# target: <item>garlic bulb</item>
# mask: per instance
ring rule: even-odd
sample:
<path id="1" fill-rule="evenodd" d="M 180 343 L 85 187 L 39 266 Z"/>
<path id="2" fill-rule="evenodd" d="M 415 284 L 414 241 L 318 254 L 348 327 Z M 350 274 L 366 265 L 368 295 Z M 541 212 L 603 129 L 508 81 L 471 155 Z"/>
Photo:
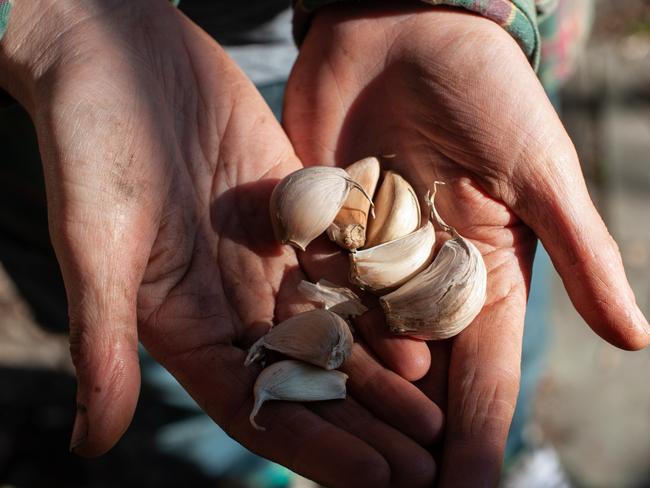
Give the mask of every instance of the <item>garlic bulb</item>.
<path id="1" fill-rule="evenodd" d="M 351 265 L 350 280 L 354 283 L 366 288 L 379 291 L 398 286 L 412 278 L 430 263 L 434 253 L 435 233 L 432 222 L 428 222 L 419 229 L 405 236 L 383 244 L 351 253 L 349 257 Z"/>
<path id="2" fill-rule="evenodd" d="M 400 238 L 411 233 L 420 227 L 421 212 L 417 197 L 411 185 L 398 174 L 392 171 L 386 171 L 375 199 L 375 218 L 369 218 L 365 247 L 371 247 Z"/>
<path id="3" fill-rule="evenodd" d="M 335 218 L 352 188 L 359 190 L 370 200 L 361 186 L 349 177 L 344 169 L 333 167 L 314 166 L 298 170 L 286 176 L 274 189 L 271 196 L 270 205 L 271 220 L 276 238 L 283 243 L 288 243 L 302 250 L 315 238 L 326 230 Z"/>
<path id="4" fill-rule="evenodd" d="M 298 285 L 298 290 L 304 297 L 313 302 L 321 304 L 323 308 L 345 318 L 355 317 L 361 315 L 367 311 L 367 307 L 364 306 L 358 296 L 348 288 L 338 286 L 326 280 L 322 279 L 315 284 L 304 280 Z"/>
<path id="5" fill-rule="evenodd" d="M 459 235 L 454 228 L 446 224 L 438 214 L 433 204 L 436 186 L 430 199 L 431 211 L 442 228 L 451 234 L 452 238 L 444 243 L 436 257 L 429 267 L 396 290 L 380 298 L 380 302 L 385 312 L 388 325 L 393 333 L 410 335 L 424 339 L 444 339 L 456 335 L 469 325 L 482 309 L 486 298 L 487 273 L 483 259 L 479 251 L 471 242 Z"/>
<path id="6" fill-rule="evenodd" d="M 256 341 L 250 349 L 245 362 L 247 366 L 263 355 L 263 348 L 270 349 L 329 370 L 339 367 L 347 358 L 350 354 L 353 342 L 352 334 L 346 321 L 331 311 L 319 309 L 315 309 L 294 316 L 272 327 L 269 332 Z"/>
<path id="7" fill-rule="evenodd" d="M 364 246 L 366 237 L 366 229 L 370 208 L 370 202 L 361 192 L 350 192 L 341 209 L 327 231 L 329 238 L 345 249 L 352 250 Z M 380 174 L 380 167 L 378 159 L 374 157 L 367 157 L 350 165 L 345 169 L 352 179 L 360 184 L 368 196 L 373 197 Z"/>
<path id="8" fill-rule="evenodd" d="M 269 400 L 308 401 L 315 401 L 339 399 L 345 399 L 347 375 L 338 371 L 328 371 L 293 360 L 286 360 L 272 364 L 261 372 L 256 381 L 254 387 L 255 402 L 249 418 L 252 425 L 259 430 L 266 430 L 255 422 L 255 417 L 264 403 Z"/>

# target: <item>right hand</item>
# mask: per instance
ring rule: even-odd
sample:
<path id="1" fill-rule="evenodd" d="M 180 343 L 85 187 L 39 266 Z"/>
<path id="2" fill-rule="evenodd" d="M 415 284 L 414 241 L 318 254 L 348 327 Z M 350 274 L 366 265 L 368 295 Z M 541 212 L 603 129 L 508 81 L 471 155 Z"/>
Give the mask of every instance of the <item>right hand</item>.
<path id="1" fill-rule="evenodd" d="M 423 375 L 422 365 L 431 367 L 425 379 L 418 384 L 446 411 L 446 426 L 440 466 L 439 486 L 496 486 L 518 391 L 524 316 L 537 235 L 549 253 L 577 310 L 600 336 L 621 348 L 638 349 L 650 344 L 650 332 L 627 281 L 618 249 L 590 200 L 573 145 L 518 44 L 506 31 L 490 20 L 463 10 L 394 1 L 386 2 L 355 2 L 322 9 L 315 14 L 288 84 L 283 119 L 294 148 L 305 163 L 336 164 L 375 154 L 397 154 L 383 163 L 404 175 L 422 196 L 439 180 L 447 182 L 435 199 L 442 216 L 483 253 L 488 274 L 486 306 L 467 329 L 450 340 L 426 343 L 397 338 L 375 324 L 358 324 L 363 337 L 390 368 L 413 381 Z M 408 359 L 419 356 L 419 366 Z"/>
<path id="2" fill-rule="evenodd" d="M 258 421 L 269 429 L 261 433 L 249 426 L 253 383 L 259 368 L 244 368 L 245 346 L 261 334 L 272 320 L 291 314 L 300 305 L 294 289 L 302 276 L 294 251 L 274 243 L 268 216 L 268 198 L 275 181 L 302 166 L 286 136 L 251 83 L 213 40 L 164 0 L 70 2 L 63 0 L 16 2 L 9 29 L 0 46 L 1 83 L 29 110 L 36 127 L 44 166 L 51 238 L 63 273 L 69 304 L 71 346 L 78 379 L 78 409 L 72 442 L 73 451 L 85 456 L 100 455 L 122 436 L 133 415 L 139 391 L 138 339 L 179 381 L 205 411 L 231 435 L 252 450 L 329 486 L 431 485 L 436 466 L 426 448 L 440 432 L 441 410 L 413 385 L 381 366 L 358 344 L 348 364 L 350 398 L 316 406 L 277 402 L 264 405 Z"/>

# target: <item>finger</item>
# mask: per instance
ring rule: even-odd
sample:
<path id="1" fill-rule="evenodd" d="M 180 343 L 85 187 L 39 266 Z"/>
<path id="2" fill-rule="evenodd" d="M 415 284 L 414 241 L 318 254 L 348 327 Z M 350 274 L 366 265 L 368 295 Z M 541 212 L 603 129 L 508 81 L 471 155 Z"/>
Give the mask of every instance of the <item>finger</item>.
<path id="1" fill-rule="evenodd" d="M 70 348 L 77 375 L 76 413 L 69 449 L 82 456 L 97 456 L 107 451 L 120 439 L 132 419 L 139 393 L 140 379 L 136 314 L 137 285 L 142 267 L 135 264 L 138 255 L 135 250 L 119 246 L 114 236 L 126 231 L 107 224 L 102 228 L 80 224 L 61 228 L 52 227 L 52 236 L 65 283 L 69 310 Z"/>
<path id="2" fill-rule="evenodd" d="M 522 169 L 517 176 L 521 190 L 512 203 L 519 216 L 536 232 L 550 256 L 575 307 L 596 333 L 616 346 L 626 349 L 640 349 L 650 344 L 650 328 L 646 319 L 636 304 L 635 298 L 627 280 L 618 248 L 590 199 L 574 149 L 568 137 L 557 120 L 562 133 L 550 139 L 561 141 L 553 146 L 551 157 L 533 171 Z"/>
<path id="3" fill-rule="evenodd" d="M 388 330 L 383 312 L 378 307 L 370 310 L 355 321 L 357 331 L 363 339 L 387 367 L 405 379 L 411 381 L 415 381 L 423 377 L 429 369 L 431 360 L 430 352 L 426 342 L 414 338 L 396 336 Z"/>
<path id="4" fill-rule="evenodd" d="M 326 420 L 359 438 L 371 446 L 385 458 L 391 468 L 390 477 L 390 486 L 397 487 L 405 487 L 432 486 L 435 475 L 435 463 L 432 457 L 425 449 L 403 434 L 389 426 L 375 417 L 352 398 L 348 397 L 345 402 L 338 402 L 313 404 L 310 409 Z"/>
<path id="5" fill-rule="evenodd" d="M 446 426 L 440 482 L 441 486 L 497 486 L 508 432 L 514 411 L 519 386 L 521 347 L 526 294 L 522 286 L 513 290 L 508 296 L 486 306 L 472 324 L 454 339 L 450 358 Z M 472 469 L 461 469 L 470 465 Z"/>
<path id="6" fill-rule="evenodd" d="M 343 365 L 341 369 L 348 374 L 348 390 L 360 403 L 377 417 L 413 439 L 421 445 L 430 446 L 440 435 L 443 423 L 443 414 L 439 407 L 428 398 L 416 387 L 408 381 L 380 365 L 363 346 L 357 343 L 353 348 L 353 352 Z"/>
<path id="7" fill-rule="evenodd" d="M 446 411 L 448 394 L 447 389 L 449 364 L 451 353 L 451 347 L 453 344 L 453 340 L 444 340 L 442 341 L 431 341 L 427 343 L 430 351 L 431 363 L 429 370 L 424 377 L 414 384 L 422 391 L 437 405 L 444 411 Z"/>
<path id="8" fill-rule="evenodd" d="M 354 435 L 328 422 L 299 403 L 273 401 L 265 403 L 257 417 L 258 423 L 265 427 L 267 431 L 258 431 L 251 426 L 248 418 L 253 406 L 253 384 L 260 369 L 243 367 L 245 352 L 226 345 L 210 345 L 176 355 L 163 361 L 165 366 L 181 383 L 205 411 L 232 436 L 255 453 L 284 465 L 296 472 L 326 486 L 338 487 L 353 486 L 388 486 L 390 482 L 390 467 L 386 459 L 372 447 Z"/>

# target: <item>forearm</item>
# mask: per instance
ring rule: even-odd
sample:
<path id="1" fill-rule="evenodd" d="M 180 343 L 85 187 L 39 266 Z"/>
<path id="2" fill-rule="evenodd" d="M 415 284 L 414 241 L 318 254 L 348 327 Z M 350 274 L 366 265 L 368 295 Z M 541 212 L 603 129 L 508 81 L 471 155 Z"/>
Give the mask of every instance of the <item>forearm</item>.
<path id="1" fill-rule="evenodd" d="M 96 39 L 98 34 L 104 36 L 107 44 L 120 38 L 120 21 L 116 22 L 113 13 L 134 10 L 121 0 L 97 0 L 90 2 L 81 2 L 73 0 L 14 0 L 7 28 L 0 42 L 0 86 L 28 109 L 33 105 L 36 92 L 42 81 L 55 74 L 57 66 L 61 65 L 65 57 L 74 56 L 84 44 L 89 37 Z M 164 4 L 164 0 L 151 0 L 151 3 L 159 2 Z"/>
<path id="2" fill-rule="evenodd" d="M 28 1 L 20 0 L 15 2 L 11 11 L 11 20 L 0 43 L 0 87 L 4 89 L 15 98 L 25 105 L 29 105 L 33 95 L 34 81 L 43 68 L 53 45 L 56 34 L 56 26 L 60 21 L 60 12 L 63 2 L 58 0 L 34 0 Z"/>

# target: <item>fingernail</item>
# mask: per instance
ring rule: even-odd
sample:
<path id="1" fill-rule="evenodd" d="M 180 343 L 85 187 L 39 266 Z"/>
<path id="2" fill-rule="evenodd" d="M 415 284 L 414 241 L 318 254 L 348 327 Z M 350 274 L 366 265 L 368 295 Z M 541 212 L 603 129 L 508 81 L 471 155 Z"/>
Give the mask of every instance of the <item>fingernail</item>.
<path id="1" fill-rule="evenodd" d="M 73 452 L 81 446 L 86 441 L 88 434 L 88 424 L 87 409 L 85 405 L 78 403 L 76 407 L 75 421 L 73 426 L 70 444 L 70 452 Z"/>

